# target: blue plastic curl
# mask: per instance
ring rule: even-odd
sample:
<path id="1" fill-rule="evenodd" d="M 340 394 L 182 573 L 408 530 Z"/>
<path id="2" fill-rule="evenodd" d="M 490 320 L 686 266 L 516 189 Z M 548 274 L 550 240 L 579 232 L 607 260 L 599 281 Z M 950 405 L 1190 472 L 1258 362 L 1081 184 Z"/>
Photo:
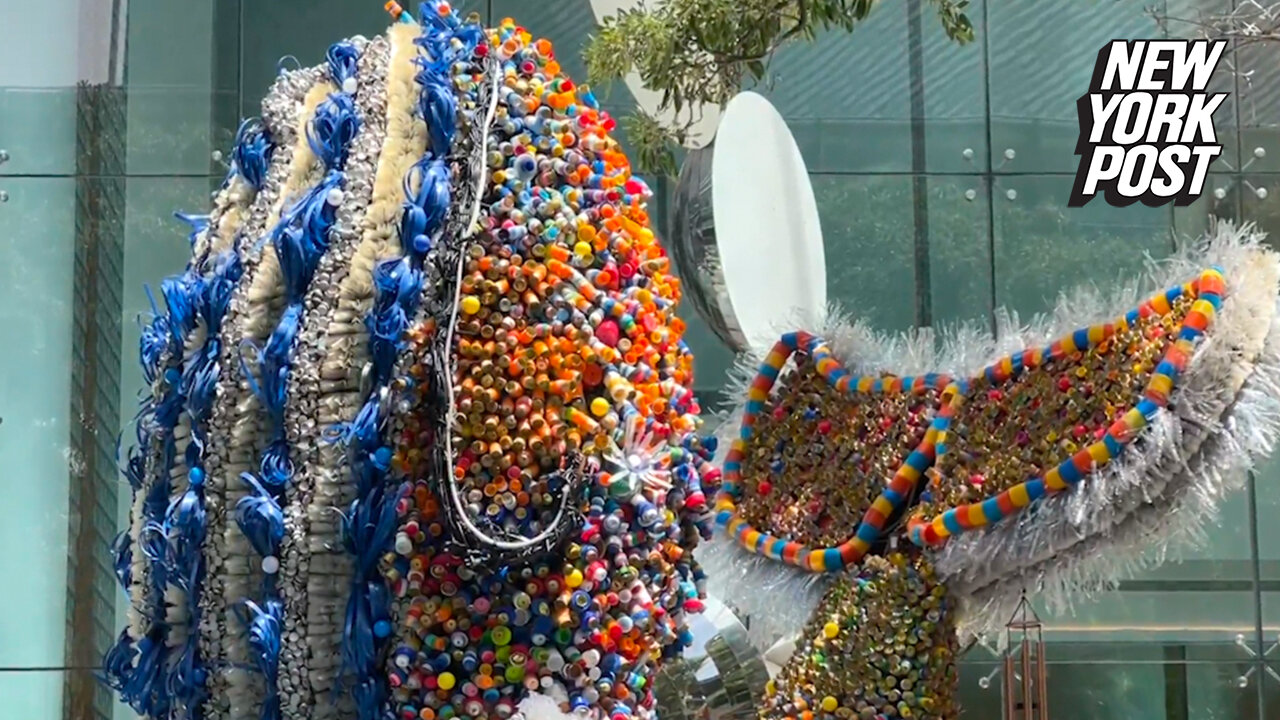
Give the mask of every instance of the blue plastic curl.
<path id="1" fill-rule="evenodd" d="M 374 488 L 367 497 L 353 501 L 349 513 L 343 517 L 342 525 L 344 546 L 350 554 L 355 555 L 357 575 L 361 577 L 375 577 L 380 556 L 392 545 L 397 526 L 396 503 L 403 494 L 393 489 L 379 486 Z"/>
<path id="2" fill-rule="evenodd" d="M 139 549 L 150 562 L 151 571 L 149 579 L 159 607 L 157 616 L 163 620 L 163 594 L 168 581 L 168 545 L 163 522 L 163 517 L 169 501 L 169 484 L 166 478 L 163 482 L 157 481 L 148 491 L 144 504 L 144 516 L 149 519 L 144 522 L 139 535 Z"/>
<path id="3" fill-rule="evenodd" d="M 279 599 L 267 599 L 261 606 L 247 599 L 236 610 L 248 632 L 248 642 L 252 655 L 253 667 L 265 677 L 266 692 L 259 720 L 279 720 L 281 716 L 281 705 L 278 690 L 278 675 L 284 607 Z"/>
<path id="4" fill-rule="evenodd" d="M 383 419 L 381 404 L 372 398 L 359 411 L 356 418 L 350 422 L 337 424 L 327 429 L 323 438 L 325 442 L 350 446 L 353 454 L 371 452 L 379 447 L 381 426 Z M 363 491 L 356 495 L 362 498 Z"/>
<path id="5" fill-rule="evenodd" d="M 377 671 L 377 624 L 389 616 L 389 595 L 378 571 L 378 560 L 391 546 L 397 527 L 396 502 L 408 492 L 408 486 L 403 484 L 397 492 L 383 486 L 374 487 L 367 497 L 354 501 L 349 512 L 343 519 L 343 538 L 345 547 L 356 559 L 351 595 L 348 600 L 342 646 L 343 668 L 345 672 L 355 672 L 359 678 L 366 678 Z"/>
<path id="6" fill-rule="evenodd" d="M 364 490 L 364 498 L 373 489 L 381 486 L 385 481 L 389 472 L 392 453 L 389 447 L 381 446 L 371 452 L 365 453 L 357 453 L 354 461 L 358 487 Z"/>
<path id="7" fill-rule="evenodd" d="M 460 25 L 452 13 L 443 13 L 439 12 L 440 3 L 432 0 L 422 3 L 420 7 L 420 22 L 425 36 L 430 36 L 438 43 L 451 37 L 451 30 Z"/>
<path id="8" fill-rule="evenodd" d="M 164 569 L 167 558 L 167 540 L 163 522 L 150 519 L 144 519 L 139 531 L 138 544 L 138 549 L 156 568 Z M 163 579 L 158 580 L 154 571 L 151 580 L 154 588 L 162 590 L 165 584 Z M 151 496 L 157 495 L 153 489 L 147 494 Z"/>
<path id="9" fill-rule="evenodd" d="M 454 37 L 461 42 L 461 47 L 457 54 L 461 57 L 470 57 L 478 46 L 485 41 L 484 32 L 480 25 L 472 23 L 473 24 L 460 24 L 455 33 Z"/>
<path id="10" fill-rule="evenodd" d="M 369 667 L 376 665 L 376 654 L 372 615 L 368 607 L 366 594 L 362 591 L 365 584 L 358 581 L 353 583 L 346 609 L 341 652 L 343 673 L 353 672 L 360 676 L 370 675 Z"/>
<path id="11" fill-rule="evenodd" d="M 356 76 L 358 69 L 359 52 L 351 42 L 342 41 L 331 45 L 326 54 L 330 74 L 335 84 L 340 88 L 344 88 L 346 81 Z"/>
<path id="12" fill-rule="evenodd" d="M 237 174 L 256 190 L 262 189 L 274 149 L 269 133 L 265 125 L 257 118 L 250 118 L 241 123 L 238 129 L 232 153 L 231 172 Z"/>
<path id="13" fill-rule="evenodd" d="M 273 438 L 278 437 L 282 434 L 289 371 L 291 367 L 291 353 L 295 338 L 301 326 L 302 305 L 290 305 L 285 310 L 279 324 L 268 339 L 266 346 L 260 353 L 258 360 L 259 372 L 257 376 L 249 370 L 248 362 L 242 355 L 241 366 L 250 388 L 266 411 Z M 246 347 L 253 347 L 247 341 Z"/>
<path id="14" fill-rule="evenodd" d="M 135 493 L 141 490 L 145 479 L 147 458 L 146 453 L 149 443 L 149 436 L 142 422 L 136 422 L 137 444 L 129 450 L 127 458 L 122 469 L 131 489 Z"/>
<path id="15" fill-rule="evenodd" d="M 329 201 L 333 192 L 341 189 L 345 177 L 340 171 L 330 171 L 323 180 L 290 206 L 272 232 L 271 240 L 278 256 L 282 275 L 284 279 L 286 299 L 289 304 L 301 303 L 321 259 L 329 245 L 329 235 L 334 223 L 337 206 Z"/>
<path id="16" fill-rule="evenodd" d="M 376 671 L 378 660 L 375 643 L 388 633 L 378 631 L 380 626 L 385 626 L 390 618 L 390 597 L 385 585 L 379 578 L 371 581 L 353 583 L 352 597 L 346 611 L 346 621 L 344 636 L 353 640 L 343 648 L 344 664 L 362 674 Z"/>
<path id="17" fill-rule="evenodd" d="M 123 629 L 104 656 L 102 672 L 99 676 L 100 681 L 112 690 L 121 691 L 127 685 L 134 670 L 133 662 L 137 654 L 133 639 L 130 637 L 128 629 Z"/>
<path id="18" fill-rule="evenodd" d="M 386 701 L 387 694 L 380 681 L 373 677 L 367 677 L 356 684 L 352 691 L 353 697 L 356 703 L 357 717 L 363 720 L 370 720 L 381 716 L 380 709 Z"/>
<path id="19" fill-rule="evenodd" d="M 427 51 L 427 57 L 419 58 L 419 62 L 430 63 L 440 66 L 447 66 L 448 59 L 449 43 L 452 33 L 447 19 L 438 13 L 428 9 L 428 3 L 424 3 L 422 7 L 422 15 L 421 22 L 422 34 L 414 41 Z"/>
<path id="20" fill-rule="evenodd" d="M 172 367 L 165 370 L 166 387 L 158 401 L 151 402 L 151 413 L 155 430 L 164 430 L 164 469 L 168 469 L 175 457 L 173 446 L 172 430 L 178 423 L 183 407 L 183 399 L 180 388 L 181 374 L 177 368 Z M 164 482 L 168 483 L 166 475 Z"/>
<path id="21" fill-rule="evenodd" d="M 278 496 L 283 491 L 293 476 L 294 468 L 291 460 L 287 438 L 281 432 L 280 436 L 271 440 L 263 452 L 259 467 L 259 477 L 263 484 Z"/>
<path id="22" fill-rule="evenodd" d="M 370 348 L 375 386 L 380 387 L 386 384 L 395 368 L 395 362 L 405 345 L 404 334 L 408 327 L 410 315 L 417 306 L 422 286 L 422 274 L 412 268 L 406 258 L 385 261 L 377 265 L 374 272 L 375 306 L 365 321 L 370 334 Z"/>
<path id="23" fill-rule="evenodd" d="M 406 254 L 411 253 L 413 238 L 421 234 L 434 239 L 443 228 L 451 202 L 451 176 L 446 163 L 441 159 L 424 160 L 415 165 L 405 179 L 406 194 L 411 200 L 405 204 L 405 212 L 401 224 L 401 238 Z M 410 195 L 411 180 L 416 176 L 420 181 L 418 192 Z"/>
<path id="24" fill-rule="evenodd" d="M 219 255 L 214 261 L 214 269 L 212 275 L 206 281 L 204 286 L 205 294 L 203 300 L 201 313 L 208 327 L 212 329 L 219 328 L 228 311 L 234 290 L 243 276 L 243 265 L 238 250 L 233 248 Z M 210 340 L 216 340 L 216 333 L 210 332 Z"/>
<path id="25" fill-rule="evenodd" d="M 178 565 L 170 563 L 168 571 L 168 582 L 183 591 L 186 598 L 186 605 L 191 614 L 192 625 L 197 625 L 199 621 L 199 592 L 205 576 L 205 567 L 203 558 L 197 555 L 194 559 L 189 560 L 186 565 Z"/>
<path id="26" fill-rule="evenodd" d="M 245 358 L 241 358 L 242 369 L 253 393 L 258 397 L 268 417 L 271 439 L 261 458 L 262 482 L 276 492 L 282 491 L 292 475 L 284 426 L 284 417 L 289 375 L 292 367 L 291 354 L 296 336 L 301 327 L 303 308 L 301 304 L 291 304 L 285 310 L 277 327 L 272 333 L 259 357 L 259 372 L 256 378 L 249 369 Z"/>
<path id="27" fill-rule="evenodd" d="M 164 526 L 164 535 L 167 541 L 166 560 L 171 570 L 180 578 L 188 582 L 179 583 L 188 591 L 199 589 L 191 582 L 198 579 L 199 570 L 203 560 L 202 550 L 206 532 L 206 515 L 204 505 L 204 472 L 199 468 L 192 468 L 189 472 L 189 482 L 187 490 L 171 502 L 165 513 Z"/>
<path id="28" fill-rule="evenodd" d="M 412 238 L 425 232 L 427 220 L 426 211 L 411 201 L 404 203 L 400 231 L 402 246 L 408 244 Z M 412 176 L 412 171 L 405 179 L 406 196 L 412 197 L 409 193 L 409 183 Z"/>
<path id="29" fill-rule="evenodd" d="M 155 717 L 167 717 L 171 706 L 169 694 L 165 691 L 164 676 L 168 653 L 162 635 L 163 629 L 154 629 L 151 633 L 137 642 L 136 646 L 135 664 L 118 691 L 122 700 L 140 715 Z"/>
<path id="30" fill-rule="evenodd" d="M 112 543 L 113 563 L 114 575 L 127 594 L 132 580 L 132 561 L 133 555 L 130 536 L 127 529 L 117 534 Z"/>
<path id="31" fill-rule="evenodd" d="M 391 619 L 391 602 L 390 593 L 386 585 L 378 578 L 368 583 L 367 594 L 371 616 L 373 623 L 375 637 L 380 638 L 386 637 L 389 633 L 389 629 L 379 629 L 385 627 Z"/>
<path id="32" fill-rule="evenodd" d="M 454 12 L 443 16 L 436 12 L 433 3 L 423 3 L 420 7 L 420 22 L 424 31 L 416 42 L 427 47 L 449 64 L 472 56 L 477 46 L 485 41 L 484 29 L 478 24 L 463 22 Z"/>
<path id="33" fill-rule="evenodd" d="M 191 230 L 188 236 L 188 242 L 194 248 L 199 234 L 208 228 L 210 221 L 210 216 L 206 214 L 202 215 L 193 215 L 178 212 L 174 214 L 176 218 L 190 226 Z"/>
<path id="34" fill-rule="evenodd" d="M 174 350 L 175 358 L 180 358 L 184 337 L 195 328 L 198 307 L 203 290 L 203 280 L 193 272 L 182 274 L 162 280 L 161 291 L 168 309 L 168 323 L 172 339 L 171 350 Z"/>
<path id="35" fill-rule="evenodd" d="M 470 55 L 475 46 L 465 41 L 461 47 L 454 47 L 453 42 L 456 18 L 446 18 L 424 11 L 422 19 L 423 34 L 414 42 L 425 50 L 425 55 L 416 58 L 421 69 L 416 79 L 423 89 L 418 110 L 427 122 L 429 135 L 429 148 L 436 157 L 443 157 L 450 151 L 456 134 L 457 112 L 457 99 L 453 92 L 450 74 L 451 67 L 459 58 Z M 473 32 L 467 34 L 467 38 L 475 37 Z"/>
<path id="36" fill-rule="evenodd" d="M 186 459 L 189 467 L 197 466 L 203 457 L 205 430 L 201 424 L 211 416 L 220 369 L 218 361 L 219 344 L 215 337 L 211 337 L 205 347 L 187 368 L 182 380 L 182 391 L 186 398 L 187 412 L 193 421 L 192 434 L 192 441 L 187 450 Z"/>
<path id="37" fill-rule="evenodd" d="M 251 473 L 243 473 L 240 478 L 250 487 L 252 494 L 245 496 L 237 502 L 235 516 L 237 525 L 258 555 L 263 558 L 276 555 L 282 541 L 285 531 L 283 514 L 279 505 L 263 485 Z"/>
<path id="38" fill-rule="evenodd" d="M 427 122 L 430 149 L 436 157 L 443 157 L 449 153 L 456 135 L 457 109 L 457 100 L 451 88 L 441 83 L 431 82 L 426 84 L 420 103 L 422 113 Z"/>
<path id="39" fill-rule="evenodd" d="M 313 152 L 323 161 L 325 168 L 331 171 L 341 169 L 345 164 L 350 146 L 360 127 L 361 123 L 353 98 L 349 94 L 339 93 L 331 95 L 317 107 L 314 118 L 306 130 L 307 141 Z"/>
<path id="40" fill-rule="evenodd" d="M 190 632 L 184 644 L 180 646 L 177 658 L 170 666 L 166 680 L 166 690 L 184 710 L 184 715 L 188 718 L 198 718 L 202 716 L 201 705 L 208 696 L 206 688 L 207 672 L 201 665 L 199 650 L 199 633 Z"/>
<path id="41" fill-rule="evenodd" d="M 159 376 L 161 371 L 161 364 L 164 354 L 170 347 L 171 333 L 168 316 L 160 313 L 152 289 L 148 286 L 143 286 L 152 310 L 152 320 L 147 323 L 142 323 L 139 344 L 139 358 L 146 384 L 151 386 Z"/>

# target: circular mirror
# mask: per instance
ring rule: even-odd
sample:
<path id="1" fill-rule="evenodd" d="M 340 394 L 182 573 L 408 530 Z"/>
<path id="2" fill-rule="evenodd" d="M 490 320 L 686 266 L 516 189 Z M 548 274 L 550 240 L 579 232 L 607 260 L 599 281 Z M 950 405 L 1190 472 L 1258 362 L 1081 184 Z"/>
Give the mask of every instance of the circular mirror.
<path id="1" fill-rule="evenodd" d="M 675 194 L 670 250 L 691 303 L 718 336 L 736 351 L 767 350 L 781 333 L 797 328 L 820 329 L 826 306 L 826 277 L 822 235 L 816 203 L 803 158 L 784 120 L 766 98 L 753 92 L 743 92 L 726 104 L 713 141 L 707 147 L 689 152 L 682 167 Z"/>

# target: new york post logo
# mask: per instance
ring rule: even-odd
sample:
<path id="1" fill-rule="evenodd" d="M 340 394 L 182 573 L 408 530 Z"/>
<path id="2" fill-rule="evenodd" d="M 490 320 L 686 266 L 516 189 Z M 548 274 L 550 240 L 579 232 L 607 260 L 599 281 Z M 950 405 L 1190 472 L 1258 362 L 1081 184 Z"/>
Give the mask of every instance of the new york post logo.
<path id="1" fill-rule="evenodd" d="M 1172 202 L 1177 206 L 1187 206 L 1203 192 L 1208 167 L 1223 151 L 1211 118 L 1228 94 L 1207 92 L 1208 84 L 1227 44 L 1225 40 L 1115 40 L 1099 51 L 1089 92 L 1077 100 L 1080 134 L 1075 153 L 1082 156 L 1068 206 L 1083 207 L 1099 192 L 1111 206 L 1125 207 L 1139 201 L 1152 208 Z"/>

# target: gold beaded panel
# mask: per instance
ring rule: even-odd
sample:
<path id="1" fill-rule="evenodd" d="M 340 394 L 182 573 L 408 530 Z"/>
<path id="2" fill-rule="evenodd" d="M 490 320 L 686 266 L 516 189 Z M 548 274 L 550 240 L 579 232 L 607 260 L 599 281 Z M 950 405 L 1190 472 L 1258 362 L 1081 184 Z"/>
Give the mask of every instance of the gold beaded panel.
<path id="1" fill-rule="evenodd" d="M 832 387 L 817 371 L 811 356 L 796 354 L 797 367 L 780 378 L 763 411 L 757 416 L 753 437 L 745 450 L 742 467 L 743 487 L 737 513 L 755 529 L 812 546 L 833 546 L 849 540 L 863 515 L 907 457 L 920 444 L 939 405 L 940 390 L 929 389 L 917 394 L 845 394 Z"/>
<path id="2" fill-rule="evenodd" d="M 984 377 L 974 381 L 947 434 L 945 450 L 928 473 L 932 507 L 942 510 L 990 498 L 1020 483 L 1043 476 L 1045 472 L 1102 437 L 1109 426 L 1137 403 L 1155 368 L 1176 337 L 1193 300 L 1185 296 L 1174 302 L 1169 313 L 1145 317 L 1086 351 L 1071 353 L 997 384 Z"/>
<path id="3" fill-rule="evenodd" d="M 949 596 L 924 557 L 893 553 L 885 557 L 869 556 L 856 575 L 841 575 L 830 588 L 809 621 L 794 654 L 775 679 L 769 681 L 759 712 L 761 720 L 810 720 L 831 717 L 865 720 L 881 717 L 949 720 L 959 715 L 955 700 L 958 676 L 956 667 L 957 645 Z"/>

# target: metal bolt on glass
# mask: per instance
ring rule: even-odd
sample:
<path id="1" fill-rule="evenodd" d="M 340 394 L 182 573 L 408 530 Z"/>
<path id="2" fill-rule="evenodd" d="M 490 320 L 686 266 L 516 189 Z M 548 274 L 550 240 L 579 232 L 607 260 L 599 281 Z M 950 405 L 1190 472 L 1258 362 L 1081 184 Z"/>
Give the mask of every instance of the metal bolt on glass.
<path id="1" fill-rule="evenodd" d="M 1280 636 L 1260 653 L 1251 646 L 1243 634 L 1236 634 L 1235 644 L 1246 652 L 1249 658 L 1255 660 L 1269 661 L 1273 652 L 1280 648 Z M 1256 664 L 1237 678 L 1237 684 L 1241 689 L 1249 686 L 1253 675 L 1257 672 L 1259 663 Z M 1263 666 L 1264 672 L 1277 682 L 1280 682 L 1280 673 L 1273 667 L 1271 662 L 1266 662 Z"/>
<path id="2" fill-rule="evenodd" d="M 994 164 L 993 170 L 1000 170 L 1007 166 L 1016 158 L 1017 152 L 1012 148 L 1005 148 L 1001 153 L 998 164 Z M 991 153 L 994 153 L 994 149 L 992 149 Z M 992 158 L 994 162 L 994 154 Z"/>
<path id="3" fill-rule="evenodd" d="M 4 164 L 10 160 L 10 155 L 6 149 L 0 149 L 0 165 Z"/>

